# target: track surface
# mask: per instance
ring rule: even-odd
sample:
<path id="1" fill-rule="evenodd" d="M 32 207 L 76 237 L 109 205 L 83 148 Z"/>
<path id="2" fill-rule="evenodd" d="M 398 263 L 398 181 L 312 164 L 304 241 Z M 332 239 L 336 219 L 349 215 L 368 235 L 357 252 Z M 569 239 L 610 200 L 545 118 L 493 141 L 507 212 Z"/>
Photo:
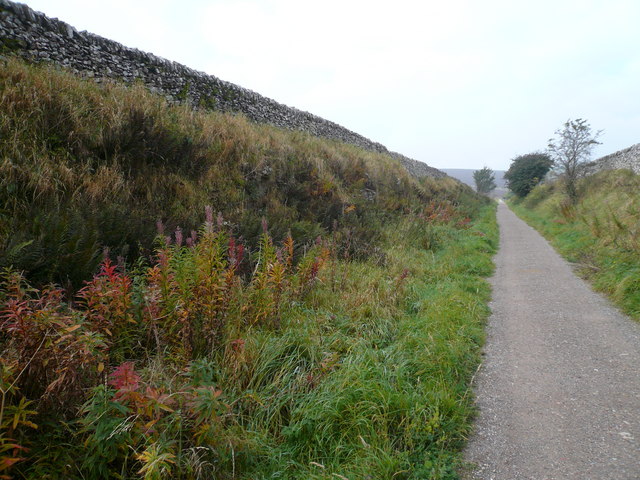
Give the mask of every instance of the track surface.
<path id="1" fill-rule="evenodd" d="M 569 266 L 538 233 L 518 218 L 502 202 L 497 210 L 501 234 L 493 285 L 492 315 L 489 321 L 484 361 L 475 383 L 479 416 L 476 422 L 476 432 L 471 438 L 465 453 L 466 459 L 477 464 L 476 470 L 466 475 L 467 479 L 500 480 L 549 480 L 572 479 L 623 480 L 640 479 L 640 325 L 621 314 L 573 273 Z"/>

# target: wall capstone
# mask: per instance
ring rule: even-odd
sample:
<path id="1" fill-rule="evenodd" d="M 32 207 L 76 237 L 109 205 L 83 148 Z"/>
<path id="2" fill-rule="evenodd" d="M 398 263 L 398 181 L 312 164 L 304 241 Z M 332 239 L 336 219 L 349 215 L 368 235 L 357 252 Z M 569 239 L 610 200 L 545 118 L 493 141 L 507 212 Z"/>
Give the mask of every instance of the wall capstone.
<path id="1" fill-rule="evenodd" d="M 339 125 L 312 114 L 284 105 L 242 87 L 146 52 L 124 46 L 116 42 L 85 31 L 78 31 L 73 27 L 55 18 L 51 18 L 24 5 L 7 0 L 0 0 L 0 51 L 10 53 L 32 62 L 51 62 L 99 82 L 105 79 L 119 79 L 125 82 L 142 81 L 150 90 L 163 95 L 170 101 L 186 102 L 194 106 L 208 108 L 226 112 L 238 112 L 259 123 L 267 123 L 278 127 L 304 131 L 320 137 L 342 141 L 371 151 L 389 154 L 400 161 L 413 176 L 445 177 L 444 173 L 426 164 L 389 151 L 385 147 Z"/>

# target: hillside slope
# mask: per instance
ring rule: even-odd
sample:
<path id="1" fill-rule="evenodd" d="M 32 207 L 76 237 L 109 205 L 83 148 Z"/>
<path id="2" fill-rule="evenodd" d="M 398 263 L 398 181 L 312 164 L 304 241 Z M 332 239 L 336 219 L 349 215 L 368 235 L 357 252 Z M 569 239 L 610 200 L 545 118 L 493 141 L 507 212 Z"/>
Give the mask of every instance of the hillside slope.
<path id="1" fill-rule="evenodd" d="M 468 385 L 479 360 L 490 289 L 483 278 L 491 273 L 497 237 L 493 205 L 453 179 L 415 178 L 393 157 L 303 133 L 255 124 L 238 115 L 198 111 L 184 105 L 173 105 L 139 85 L 129 88 L 117 83 L 98 85 L 57 69 L 8 59 L 0 70 L 0 381 L 0 474 L 23 478 L 333 479 L 338 478 L 453 479 L 473 411 Z"/>
<path id="2" fill-rule="evenodd" d="M 0 230 L 0 266 L 11 264 L 28 272 L 29 277 L 40 282 L 53 281 L 78 286 L 94 271 L 103 248 L 109 248 L 113 255 L 132 259 L 152 246 L 158 219 L 171 231 L 180 226 L 186 233 L 200 225 L 205 205 L 210 205 L 225 218 L 248 243 L 255 246 L 260 233 L 260 218 L 269 217 L 273 235 L 282 239 L 287 231 L 304 244 L 334 229 L 334 223 L 354 237 L 351 247 L 353 255 L 366 255 L 376 244 L 375 226 L 402 212 L 414 210 L 440 193 L 453 202 L 461 195 L 471 198 L 471 191 L 451 180 L 421 182 L 409 175 L 399 161 L 385 154 L 371 152 L 336 141 L 318 139 L 309 134 L 254 124 L 241 116 L 192 110 L 189 106 L 173 105 L 139 85 L 129 88 L 113 82 L 100 86 L 52 68 L 32 66 L 9 58 L 0 72 L 0 181 L 3 219 Z"/>

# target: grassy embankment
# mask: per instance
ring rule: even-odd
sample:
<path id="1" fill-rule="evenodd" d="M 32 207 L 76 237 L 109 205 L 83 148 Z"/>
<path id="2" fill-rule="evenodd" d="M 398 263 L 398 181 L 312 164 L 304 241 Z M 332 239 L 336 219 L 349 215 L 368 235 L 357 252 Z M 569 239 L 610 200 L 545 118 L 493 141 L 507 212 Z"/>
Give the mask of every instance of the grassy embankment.
<path id="1" fill-rule="evenodd" d="M 477 363 L 490 289 L 484 279 L 492 270 L 491 257 L 498 237 L 492 206 L 452 180 L 414 180 L 391 158 L 302 134 L 254 125 L 239 117 L 170 106 L 141 87 L 99 86 L 55 70 L 10 61 L 0 72 L 0 235 L 2 275 L 0 331 L 0 474 L 22 478 L 416 478 L 453 478 L 472 412 L 468 383 Z M 101 264 L 104 246 L 111 252 Z"/>
<path id="2" fill-rule="evenodd" d="M 579 185 L 580 197 L 575 207 L 568 203 L 559 185 L 551 184 L 537 186 L 525 199 L 513 202 L 512 206 L 517 213 L 549 239 L 558 251 L 577 266 L 580 273 L 592 283 L 596 289 L 605 293 L 626 313 L 640 320 L 640 176 L 624 170 L 602 172 L 581 180 Z"/>

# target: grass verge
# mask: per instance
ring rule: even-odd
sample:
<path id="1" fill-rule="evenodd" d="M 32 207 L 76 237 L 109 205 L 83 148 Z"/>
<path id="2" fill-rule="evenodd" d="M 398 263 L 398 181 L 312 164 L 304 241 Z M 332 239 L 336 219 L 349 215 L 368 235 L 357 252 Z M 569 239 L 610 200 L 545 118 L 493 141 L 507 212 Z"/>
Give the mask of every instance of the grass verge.
<path id="1" fill-rule="evenodd" d="M 454 179 L 412 179 L 395 159 L 304 134 L 251 123 L 239 116 L 200 112 L 169 104 L 141 87 L 99 86 L 52 68 L 32 66 L 9 58 L 0 71 L 0 291 L 0 477 L 43 479 L 160 478 L 200 479 L 335 478 L 453 479 L 472 413 L 469 382 L 478 360 L 490 288 L 483 278 L 491 273 L 497 233 L 493 206 Z"/>
<path id="2" fill-rule="evenodd" d="M 493 206 L 486 206 L 471 224 L 402 218 L 384 230 L 385 264 L 328 258 L 315 283 L 303 296 L 278 292 L 284 299 L 276 310 L 267 290 L 257 295 L 261 277 L 244 288 L 247 309 L 229 307 L 226 326 L 218 331 L 208 353 L 196 355 L 181 342 L 184 325 L 199 318 L 182 304 L 181 275 L 191 277 L 185 269 L 198 267 L 186 247 L 164 247 L 170 268 L 163 276 L 161 264 L 148 270 L 158 278 L 173 278 L 165 288 L 174 293 L 148 307 L 149 312 L 169 306 L 168 310 L 136 321 L 135 304 L 158 293 L 157 285 L 132 273 L 131 283 L 111 271 L 116 283 L 107 285 L 103 273 L 82 296 L 93 305 L 69 307 L 55 295 L 5 286 L 3 327 L 3 388 L 10 384 L 2 437 L 8 451 L 18 444 L 13 472 L 22 478 L 296 478 L 454 479 L 460 463 L 460 452 L 470 428 L 473 405 L 468 383 L 479 360 L 490 289 L 484 278 L 492 272 L 497 235 Z M 245 321 L 258 300 L 279 314 L 277 326 L 271 321 Z M 129 309 L 103 308 L 106 300 L 120 302 L 122 295 L 113 285 L 133 285 Z M 43 343 L 29 334 L 28 325 L 45 326 Z M 211 306 L 208 294 L 200 300 L 190 297 L 195 311 Z M 294 277 L 288 283 L 293 292 L 301 281 Z M 105 327 L 105 311 L 114 314 Z M 35 305 L 33 315 L 25 313 L 28 305 Z M 29 366 L 20 372 L 21 361 Z"/>
<path id="3" fill-rule="evenodd" d="M 640 320 L 640 194 L 640 176 L 624 170 L 602 172 L 581 180 L 579 185 L 580 199 L 575 206 L 567 202 L 559 186 L 551 184 L 537 186 L 524 200 L 511 202 L 512 209 L 522 218 L 542 233 L 567 260 L 573 263 L 582 277 L 590 281 L 595 289 L 606 294 L 627 314 Z"/>

